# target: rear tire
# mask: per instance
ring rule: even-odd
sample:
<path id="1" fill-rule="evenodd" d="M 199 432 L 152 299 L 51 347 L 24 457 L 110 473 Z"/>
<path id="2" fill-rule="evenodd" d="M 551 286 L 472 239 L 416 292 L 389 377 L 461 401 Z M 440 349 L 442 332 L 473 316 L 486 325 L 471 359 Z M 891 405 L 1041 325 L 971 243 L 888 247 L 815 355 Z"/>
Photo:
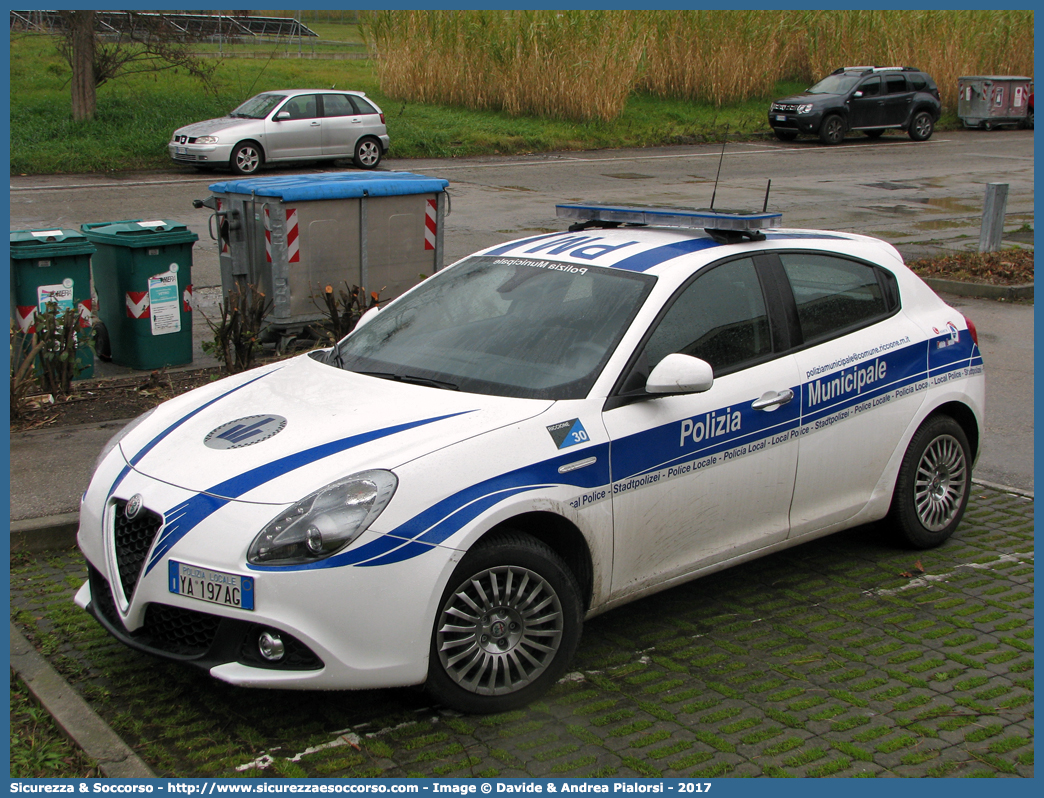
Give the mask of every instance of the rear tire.
<path id="1" fill-rule="evenodd" d="M 353 157 L 353 161 L 358 168 L 367 170 L 373 169 L 379 164 L 383 154 L 380 143 L 376 140 L 371 138 L 363 138 L 357 142 Z"/>
<path id="2" fill-rule="evenodd" d="M 934 121 L 930 113 L 922 111 L 915 114 L 911 122 L 908 132 L 909 138 L 915 141 L 925 141 L 930 138 L 934 130 Z"/>
<path id="3" fill-rule="evenodd" d="M 845 131 L 845 124 L 841 117 L 835 114 L 832 114 L 824 119 L 821 124 L 819 135 L 820 140 L 823 144 L 830 145 L 840 144 L 843 140 Z"/>
<path id="4" fill-rule="evenodd" d="M 938 415 L 928 418 L 914 435 L 901 464 L 893 496 L 889 517 L 903 541 L 915 548 L 926 549 L 940 545 L 951 536 L 959 524 L 968 501 L 971 484 L 971 466 L 970 447 L 963 429 L 950 416 Z"/>
<path id="5" fill-rule="evenodd" d="M 430 644 L 427 689 L 440 703 L 459 711 L 476 714 L 497 713 L 521 707 L 538 697 L 563 675 L 578 646 L 582 627 L 581 598 L 576 578 L 558 555 L 545 544 L 520 532 L 504 531 L 481 542 L 465 556 L 455 570 L 440 601 Z"/>

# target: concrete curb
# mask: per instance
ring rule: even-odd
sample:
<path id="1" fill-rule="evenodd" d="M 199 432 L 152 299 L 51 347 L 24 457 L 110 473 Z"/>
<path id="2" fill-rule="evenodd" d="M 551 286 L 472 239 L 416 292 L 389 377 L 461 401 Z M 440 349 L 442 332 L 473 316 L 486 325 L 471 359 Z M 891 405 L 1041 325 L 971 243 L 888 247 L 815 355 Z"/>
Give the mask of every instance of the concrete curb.
<path id="1" fill-rule="evenodd" d="M 79 520 L 78 511 L 56 515 L 12 521 L 10 527 L 10 548 L 12 552 L 21 551 L 36 552 L 55 549 L 68 548 L 75 545 Z"/>
<path id="2" fill-rule="evenodd" d="M 935 278 L 922 278 L 934 291 L 959 296 L 999 300 L 1034 299 L 1034 284 L 1009 286 L 971 283 Z"/>
<path id="3" fill-rule="evenodd" d="M 111 729 L 83 700 L 33 647 L 17 628 L 11 624 L 11 665 L 16 674 L 23 680 L 32 694 L 55 720 L 65 735 L 97 762 L 103 774 L 110 778 L 156 778 L 155 774 Z"/>

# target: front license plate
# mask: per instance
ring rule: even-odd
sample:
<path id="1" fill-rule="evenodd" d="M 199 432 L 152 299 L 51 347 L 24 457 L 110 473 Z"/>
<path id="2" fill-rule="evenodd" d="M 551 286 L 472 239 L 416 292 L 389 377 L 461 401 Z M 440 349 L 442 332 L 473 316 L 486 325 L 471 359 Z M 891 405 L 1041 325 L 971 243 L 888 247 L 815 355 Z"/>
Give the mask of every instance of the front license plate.
<path id="1" fill-rule="evenodd" d="M 176 150 L 177 154 L 187 154 L 187 148 L 183 147 L 176 147 Z"/>
<path id="2" fill-rule="evenodd" d="M 254 610 L 254 578 L 222 572 L 174 561 L 169 561 L 169 591 L 175 594 L 224 606 L 247 610 Z"/>
<path id="3" fill-rule="evenodd" d="M 786 116 L 784 115 L 777 115 L 776 118 L 777 121 L 785 122 L 786 120 Z"/>

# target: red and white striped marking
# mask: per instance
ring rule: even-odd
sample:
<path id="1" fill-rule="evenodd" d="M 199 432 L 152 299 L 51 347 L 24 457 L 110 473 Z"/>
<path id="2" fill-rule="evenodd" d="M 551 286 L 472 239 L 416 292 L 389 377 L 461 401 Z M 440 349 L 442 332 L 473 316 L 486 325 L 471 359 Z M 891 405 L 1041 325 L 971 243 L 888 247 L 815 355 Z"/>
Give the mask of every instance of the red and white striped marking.
<path id="1" fill-rule="evenodd" d="M 286 215 L 287 255 L 287 262 L 294 263 L 300 261 L 299 238 L 298 217 L 296 209 L 286 208 Z"/>
<path id="2" fill-rule="evenodd" d="M 77 306 L 78 308 L 78 323 L 81 328 L 90 328 L 93 322 L 92 311 L 93 308 L 91 299 L 80 300 Z"/>
<path id="3" fill-rule="evenodd" d="M 21 334 L 30 335 L 35 332 L 35 318 L 37 306 L 16 306 L 16 321 Z"/>
<path id="4" fill-rule="evenodd" d="M 436 246 L 437 222 L 437 199 L 428 199 L 426 206 L 425 231 L 424 235 L 425 239 L 424 250 L 435 250 Z"/>
<path id="5" fill-rule="evenodd" d="M 139 319 L 150 318 L 150 301 L 148 291 L 143 292 L 129 291 L 126 294 L 126 304 L 127 314 L 130 318 Z"/>
<path id="6" fill-rule="evenodd" d="M 267 204 L 264 208 L 264 223 L 265 239 L 266 259 L 268 263 L 272 263 L 271 242 L 271 225 L 269 211 Z"/>
<path id="7" fill-rule="evenodd" d="M 193 289 L 192 284 L 189 284 L 183 293 L 183 311 L 187 313 L 192 312 L 193 308 L 192 306 L 193 298 Z"/>

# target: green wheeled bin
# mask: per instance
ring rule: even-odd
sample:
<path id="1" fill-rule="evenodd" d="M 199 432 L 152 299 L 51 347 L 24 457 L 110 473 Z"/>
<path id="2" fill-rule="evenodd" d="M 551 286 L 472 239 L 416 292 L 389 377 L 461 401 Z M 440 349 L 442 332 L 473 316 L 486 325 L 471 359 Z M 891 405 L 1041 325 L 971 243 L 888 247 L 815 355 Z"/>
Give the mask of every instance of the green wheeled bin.
<path id="1" fill-rule="evenodd" d="M 60 312 L 74 308 L 78 313 L 77 364 L 75 380 L 93 377 L 94 360 L 89 341 L 92 322 L 91 258 L 97 249 L 80 231 L 63 229 L 33 231 L 15 231 L 10 233 L 11 283 L 12 316 L 22 334 L 27 338 L 35 332 L 36 313 L 45 311 L 49 302 L 55 302 Z"/>
<path id="2" fill-rule="evenodd" d="M 192 286 L 191 281 L 192 247 L 198 236 L 181 223 L 168 220 L 129 220 L 115 222 L 82 224 L 80 229 L 97 249 L 93 262 L 93 277 L 98 304 L 97 313 L 108 341 L 112 361 L 119 365 L 145 370 L 192 363 Z"/>

